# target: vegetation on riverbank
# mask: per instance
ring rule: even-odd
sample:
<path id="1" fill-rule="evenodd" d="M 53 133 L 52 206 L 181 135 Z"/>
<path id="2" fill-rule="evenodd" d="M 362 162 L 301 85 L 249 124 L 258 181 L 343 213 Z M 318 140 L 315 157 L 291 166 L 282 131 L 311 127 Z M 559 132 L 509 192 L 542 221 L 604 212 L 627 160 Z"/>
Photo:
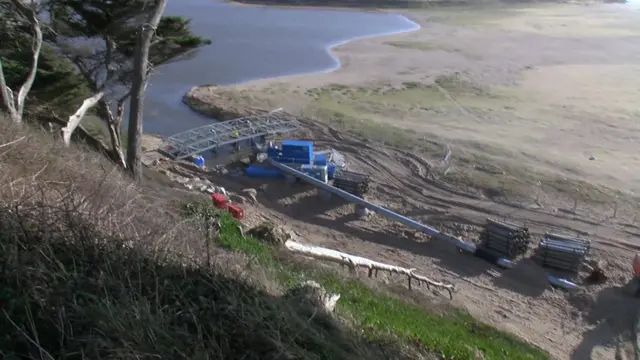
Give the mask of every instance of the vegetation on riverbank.
<path id="1" fill-rule="evenodd" d="M 373 289 L 356 280 L 348 279 L 333 271 L 320 269 L 287 259 L 286 255 L 278 254 L 275 249 L 253 238 L 243 236 L 236 221 L 226 213 L 220 213 L 207 201 L 193 201 L 185 204 L 187 217 L 205 220 L 220 219 L 221 227 L 220 236 L 216 241 L 225 248 L 249 255 L 268 270 L 270 275 L 287 287 L 306 280 L 316 281 L 328 290 L 342 295 L 338 303 L 338 314 L 344 318 L 353 319 L 358 327 L 363 329 L 366 337 L 378 341 L 389 337 L 396 338 L 409 347 L 417 345 L 417 349 L 423 348 L 446 359 L 475 359 L 481 356 L 485 359 L 548 359 L 548 355 L 538 349 L 526 344 L 512 336 L 480 323 L 461 310 L 444 307 L 434 311 L 400 299 L 390 293 Z"/>

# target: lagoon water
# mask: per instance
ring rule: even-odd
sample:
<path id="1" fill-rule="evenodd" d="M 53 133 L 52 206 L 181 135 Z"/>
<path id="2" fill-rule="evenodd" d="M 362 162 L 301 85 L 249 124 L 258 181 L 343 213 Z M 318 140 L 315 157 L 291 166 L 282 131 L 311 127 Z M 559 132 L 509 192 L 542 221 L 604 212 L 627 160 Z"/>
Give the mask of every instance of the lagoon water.
<path id="1" fill-rule="evenodd" d="M 339 67 L 339 61 L 331 55 L 329 48 L 348 41 L 361 38 L 416 30 L 420 27 L 401 15 L 368 12 L 298 9 L 239 6 L 208 0 L 181 0 L 170 2 L 165 15 L 180 15 L 192 20 L 192 28 L 195 33 L 212 40 L 213 44 L 195 51 L 181 60 L 159 67 L 151 78 L 145 101 L 145 132 L 167 135 L 210 123 L 212 119 L 196 114 L 181 102 L 182 97 L 191 87 L 207 84 L 229 85 L 257 79 L 316 72 L 332 71 Z"/>

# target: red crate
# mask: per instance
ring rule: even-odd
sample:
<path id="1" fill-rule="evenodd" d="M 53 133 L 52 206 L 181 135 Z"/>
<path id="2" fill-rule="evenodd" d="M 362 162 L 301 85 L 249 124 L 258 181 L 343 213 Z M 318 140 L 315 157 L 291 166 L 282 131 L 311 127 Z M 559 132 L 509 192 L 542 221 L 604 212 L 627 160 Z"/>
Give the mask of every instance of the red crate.
<path id="1" fill-rule="evenodd" d="M 236 204 L 232 203 L 228 205 L 228 210 L 231 215 L 236 219 L 239 220 L 243 220 L 244 216 L 244 209 L 239 206 Z"/>
<path id="2" fill-rule="evenodd" d="M 215 207 L 223 210 L 227 209 L 228 204 L 228 200 L 225 195 L 217 193 L 215 193 L 211 195 L 211 196 L 213 204 Z"/>

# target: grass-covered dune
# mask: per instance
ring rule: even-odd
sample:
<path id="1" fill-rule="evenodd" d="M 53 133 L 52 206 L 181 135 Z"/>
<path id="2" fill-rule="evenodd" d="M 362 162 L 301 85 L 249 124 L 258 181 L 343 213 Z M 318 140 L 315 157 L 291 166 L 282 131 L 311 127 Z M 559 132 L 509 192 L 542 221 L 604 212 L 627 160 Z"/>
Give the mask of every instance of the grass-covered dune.
<path id="1" fill-rule="evenodd" d="M 459 311 L 428 312 L 423 307 L 380 290 L 374 290 L 360 282 L 291 261 L 282 262 L 272 247 L 242 235 L 233 219 L 223 215 L 221 233 L 212 239 L 205 230 L 207 217 L 218 216 L 210 206 L 157 183 L 136 187 L 107 160 L 80 147 L 64 148 L 48 135 L 26 127 L 18 129 L 0 121 L 0 298 L 0 355 L 4 359 L 422 359 L 547 359 L 548 355 L 506 334 L 478 323 Z M 286 289 L 309 278 L 342 295 L 335 314 L 326 314 L 299 298 L 285 296 Z"/>

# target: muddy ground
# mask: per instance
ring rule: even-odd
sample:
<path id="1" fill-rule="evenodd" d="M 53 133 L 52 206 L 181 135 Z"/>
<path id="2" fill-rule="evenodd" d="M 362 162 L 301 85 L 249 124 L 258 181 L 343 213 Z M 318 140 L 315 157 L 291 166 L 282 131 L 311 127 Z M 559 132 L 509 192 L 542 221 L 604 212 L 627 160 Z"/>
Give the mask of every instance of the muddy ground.
<path id="1" fill-rule="evenodd" d="M 213 176 L 212 181 L 231 188 L 263 187 L 249 213 L 289 224 L 308 242 L 415 269 L 434 278 L 456 284 L 454 303 L 489 323 L 512 332 L 545 349 L 559 359 L 613 359 L 617 344 L 628 338 L 639 303 L 622 289 L 631 278 L 631 260 L 640 247 L 635 196 L 640 190 L 639 159 L 637 155 L 640 82 L 640 13 L 615 5 L 543 5 L 526 8 L 458 9 L 413 11 L 406 14 L 423 26 L 418 32 L 353 42 L 335 50 L 344 67 L 333 73 L 268 80 L 230 88 L 202 88 L 191 91 L 187 100 L 207 113 L 241 114 L 281 107 L 306 119 L 307 137 L 345 153 L 352 169 L 372 173 L 375 184 L 370 200 L 471 242 L 478 240 L 478 231 L 488 216 L 528 225 L 537 234 L 550 230 L 589 237 L 596 242 L 593 258 L 602 262 L 609 279 L 604 285 L 586 285 L 573 295 L 547 286 L 546 271 L 525 258 L 513 270 L 503 271 L 378 216 L 365 221 L 354 217 L 352 207 L 337 200 L 322 202 L 308 186 L 289 188 L 278 181 L 263 183 L 236 177 Z M 448 146 L 453 151 L 452 163 L 441 161 Z M 598 207 L 584 199 L 599 200 Z"/>

